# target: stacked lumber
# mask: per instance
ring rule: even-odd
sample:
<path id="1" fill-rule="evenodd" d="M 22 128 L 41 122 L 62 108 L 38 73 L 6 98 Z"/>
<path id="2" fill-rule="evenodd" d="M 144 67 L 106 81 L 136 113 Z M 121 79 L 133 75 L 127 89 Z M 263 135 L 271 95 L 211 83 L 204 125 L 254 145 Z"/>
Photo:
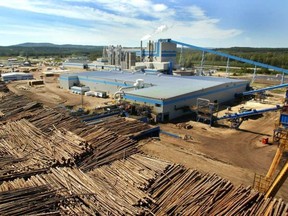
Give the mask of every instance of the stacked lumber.
<path id="1" fill-rule="evenodd" d="M 0 192 L 0 209 L 1 215 L 5 215 L 9 216 L 18 215 L 60 215 L 60 212 L 58 210 L 58 205 L 61 200 L 61 197 L 57 196 L 55 192 L 44 185 L 40 186 L 33 186 L 25 187 L 17 189 L 11 189 L 8 191 L 4 191 Z"/>
<path id="2" fill-rule="evenodd" d="M 177 165 L 173 165 L 159 178 L 155 180 L 155 181 L 148 190 L 154 200 L 156 200 L 156 203 L 152 204 L 152 212 L 156 215 L 240 215 L 288 215 L 288 205 L 280 200 L 274 199 L 264 199 L 264 196 L 258 192 L 251 189 L 251 187 L 244 187 L 240 185 L 239 187 L 234 187 L 232 183 L 214 174 L 202 174 L 197 171 L 184 168 L 183 166 Z"/>

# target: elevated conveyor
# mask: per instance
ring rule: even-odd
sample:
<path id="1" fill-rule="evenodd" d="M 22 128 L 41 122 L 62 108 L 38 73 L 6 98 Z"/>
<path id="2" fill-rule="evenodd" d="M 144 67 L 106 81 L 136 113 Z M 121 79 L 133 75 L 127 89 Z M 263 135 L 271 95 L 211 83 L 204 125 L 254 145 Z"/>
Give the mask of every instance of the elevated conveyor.
<path id="1" fill-rule="evenodd" d="M 251 60 L 239 57 L 221 52 L 206 48 L 200 47 L 193 45 L 184 43 L 170 39 L 160 39 L 159 41 L 174 43 L 180 45 L 187 47 L 205 52 L 214 54 L 220 56 L 225 57 L 228 59 L 232 59 L 241 62 L 264 68 L 265 68 L 283 73 L 288 74 L 288 69 L 285 69 L 278 67 L 266 64 Z"/>
<path id="2" fill-rule="evenodd" d="M 256 110 L 256 109 L 249 111 L 247 111 L 239 113 L 235 113 L 227 114 L 223 116 L 217 118 L 217 120 L 222 120 L 227 119 L 231 121 L 231 127 L 236 129 L 237 128 L 241 125 L 243 121 L 248 119 L 248 117 L 257 115 L 268 112 L 275 111 L 282 109 L 282 106 L 278 105 L 274 106 L 276 107 L 262 109 Z"/>

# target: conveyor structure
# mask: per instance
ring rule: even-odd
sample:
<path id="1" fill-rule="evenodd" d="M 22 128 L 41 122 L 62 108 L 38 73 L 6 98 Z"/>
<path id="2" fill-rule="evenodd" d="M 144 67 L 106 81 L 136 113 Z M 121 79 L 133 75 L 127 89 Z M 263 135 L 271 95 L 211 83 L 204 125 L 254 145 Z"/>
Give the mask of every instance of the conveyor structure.
<path id="1" fill-rule="evenodd" d="M 201 51 L 203 52 L 201 64 L 201 68 L 202 68 L 204 55 L 205 52 L 213 54 L 227 58 L 227 68 L 229 64 L 229 60 L 234 60 L 245 63 L 250 64 L 255 66 L 255 68 L 258 67 L 267 68 L 267 69 L 282 73 L 284 78 L 284 74 L 288 74 L 288 69 L 286 69 L 266 64 L 251 60 L 239 57 L 221 52 L 210 49 L 197 46 L 177 41 L 170 39 L 161 39 L 158 41 L 174 43 L 178 45 Z M 245 96 L 255 94 L 262 94 L 267 90 L 271 90 L 286 87 L 288 87 L 288 84 L 280 84 L 282 85 L 277 85 L 265 88 L 249 91 L 241 93 L 243 94 L 234 95 L 237 97 Z M 256 69 L 255 72 L 253 73 L 256 73 Z"/>
<path id="2" fill-rule="evenodd" d="M 232 59 L 241 62 L 249 64 L 256 66 L 265 68 L 279 72 L 286 74 L 288 74 L 288 69 L 285 69 L 278 67 L 262 63 L 247 59 L 239 57 L 221 52 L 206 48 L 200 47 L 193 45 L 184 43 L 170 39 L 161 39 L 158 41 L 166 42 L 175 43 L 175 44 L 187 47 L 205 52 L 210 53 L 224 57 L 228 58 L 226 59 Z"/>
<path id="3" fill-rule="evenodd" d="M 231 120 L 231 127 L 237 129 L 241 125 L 243 121 L 248 120 L 249 117 L 257 115 L 268 112 L 275 111 L 282 109 L 282 106 L 278 105 L 274 106 L 276 107 L 261 109 L 257 110 L 255 109 L 250 111 L 246 111 L 239 113 L 235 113 L 227 114 L 221 117 L 218 117 L 217 120 L 221 120 L 228 119 L 230 122 Z"/>
<path id="4" fill-rule="evenodd" d="M 246 96 L 251 95 L 257 93 L 263 92 L 268 90 L 272 90 L 281 88 L 288 87 L 288 83 L 284 84 L 282 84 L 268 87 L 254 90 L 243 92 L 243 93 L 236 96 Z"/>

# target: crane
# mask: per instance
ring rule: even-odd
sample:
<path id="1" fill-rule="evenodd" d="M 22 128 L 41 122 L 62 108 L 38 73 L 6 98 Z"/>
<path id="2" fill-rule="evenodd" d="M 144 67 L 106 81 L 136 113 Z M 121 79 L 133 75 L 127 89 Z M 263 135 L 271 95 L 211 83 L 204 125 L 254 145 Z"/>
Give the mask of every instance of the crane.
<path id="1" fill-rule="evenodd" d="M 274 131 L 273 136 L 273 143 L 278 145 L 276 152 L 266 176 L 263 176 L 255 174 L 254 182 L 253 184 L 254 188 L 258 189 L 259 191 L 264 193 L 266 198 L 270 197 L 274 197 L 280 188 L 288 177 L 288 158 L 282 167 L 276 176 L 275 176 L 277 168 L 278 167 L 283 156 L 284 152 L 288 151 L 288 96 L 288 90 L 286 90 L 286 94 L 284 106 L 283 106 L 281 111 L 278 125 Z"/>

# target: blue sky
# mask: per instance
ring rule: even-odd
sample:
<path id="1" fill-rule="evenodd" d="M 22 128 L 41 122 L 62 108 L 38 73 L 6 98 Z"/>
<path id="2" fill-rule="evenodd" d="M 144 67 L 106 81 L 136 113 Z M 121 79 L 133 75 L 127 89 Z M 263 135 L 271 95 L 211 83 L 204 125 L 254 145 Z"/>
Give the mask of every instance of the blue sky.
<path id="1" fill-rule="evenodd" d="M 10 45 L 28 42 L 48 42 L 60 44 L 107 45 L 139 46 L 141 40 L 168 38 L 199 46 L 212 47 L 230 47 L 237 46 L 260 47 L 288 47 L 287 37 L 288 33 L 288 1 L 282 0 L 185 0 L 75 0 L 0 0 L 0 45 Z"/>

